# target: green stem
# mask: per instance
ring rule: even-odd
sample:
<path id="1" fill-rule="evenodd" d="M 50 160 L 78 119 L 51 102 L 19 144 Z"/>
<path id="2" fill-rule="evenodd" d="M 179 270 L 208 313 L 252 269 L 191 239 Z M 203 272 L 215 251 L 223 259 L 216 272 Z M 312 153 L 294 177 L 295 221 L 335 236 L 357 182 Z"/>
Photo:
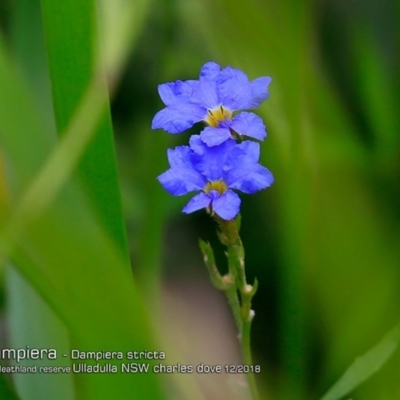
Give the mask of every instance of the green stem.
<path id="1" fill-rule="evenodd" d="M 205 263 L 209 271 L 211 280 L 215 287 L 225 292 L 235 320 L 239 333 L 239 338 L 244 364 L 248 365 L 252 365 L 251 345 L 251 323 L 254 316 L 254 312 L 251 308 L 251 301 L 256 292 L 258 284 L 256 279 L 253 286 L 247 284 L 245 273 L 244 254 L 244 250 L 239 233 L 239 219 L 238 223 L 234 220 L 226 221 L 214 215 L 219 227 L 218 235 L 222 244 L 227 247 L 227 254 L 229 273 L 222 277 L 219 272 L 216 266 L 213 252 L 211 246 L 207 243 L 200 241 L 200 246 L 203 253 Z M 259 396 L 254 375 L 251 372 L 247 377 L 252 400 L 258 400 Z"/>
<path id="2" fill-rule="evenodd" d="M 243 324 L 243 331 L 241 341 L 241 348 L 243 359 L 245 365 L 252 365 L 251 345 L 250 340 L 250 336 L 251 320 L 247 323 Z M 257 387 L 254 375 L 250 372 L 247 376 L 248 381 L 251 394 L 253 400 L 259 400 L 259 396 Z"/>
<path id="3" fill-rule="evenodd" d="M 235 286 L 233 286 L 224 292 L 227 298 L 233 314 L 236 326 L 237 326 L 239 333 L 243 331 L 243 321 L 241 317 L 241 309 L 237 291 Z"/>
<path id="4" fill-rule="evenodd" d="M 242 303 L 242 332 L 240 340 L 241 348 L 243 359 L 244 365 L 252 365 L 251 342 L 251 324 L 254 316 L 254 312 L 251 308 L 251 300 L 255 293 L 258 285 L 257 280 L 255 280 L 255 284 L 250 288 L 248 284 L 246 288 L 251 289 L 245 293 L 241 293 Z M 253 400 L 258 400 L 259 396 L 257 387 L 254 375 L 250 372 L 247 376 L 250 390 L 251 394 Z"/>
<path id="5" fill-rule="evenodd" d="M 227 298 L 232 311 L 237 328 L 241 333 L 242 329 L 241 308 L 235 283 L 235 279 L 232 274 L 228 274 L 224 276 L 221 276 L 216 266 L 215 261 L 213 250 L 209 243 L 200 240 L 199 242 L 200 248 L 203 254 L 203 258 L 204 262 L 207 267 L 212 284 L 218 289 L 224 291 Z"/>

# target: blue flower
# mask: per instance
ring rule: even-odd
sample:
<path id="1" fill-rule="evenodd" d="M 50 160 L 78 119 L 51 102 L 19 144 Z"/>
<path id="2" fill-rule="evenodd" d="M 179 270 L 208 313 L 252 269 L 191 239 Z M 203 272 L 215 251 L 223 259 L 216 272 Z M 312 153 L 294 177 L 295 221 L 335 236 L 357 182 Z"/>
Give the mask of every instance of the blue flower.
<path id="1" fill-rule="evenodd" d="M 225 220 L 231 220 L 238 214 L 241 201 L 237 193 L 231 189 L 235 189 L 245 193 L 252 194 L 271 185 L 274 179 L 270 171 L 259 164 L 260 147 L 258 143 L 250 141 L 245 141 L 239 144 L 232 140 L 226 141 L 220 145 L 209 147 L 201 140 L 199 135 L 193 135 L 190 140 L 190 146 L 181 146 L 168 150 L 169 169 L 157 178 L 168 192 L 176 196 L 184 195 L 193 191 L 200 191 L 200 193 L 194 196 L 182 210 L 186 213 L 191 213 L 205 207 L 209 212 L 216 214 Z"/>
<path id="2" fill-rule="evenodd" d="M 242 112 L 234 116 L 234 112 L 258 107 L 269 95 L 268 88 L 271 77 L 260 77 L 250 82 L 246 74 L 239 70 L 228 66 L 222 70 L 216 62 L 208 62 L 201 69 L 199 80 L 178 81 L 159 85 L 158 89 L 160 96 L 166 107 L 157 113 L 154 118 L 152 124 L 153 129 L 162 129 L 173 134 L 182 132 L 191 127 L 198 122 L 203 121 L 208 125 L 200 134 L 201 140 L 209 146 L 219 145 L 237 134 L 263 140 L 266 136 L 265 126 L 261 118 L 251 112 Z"/>

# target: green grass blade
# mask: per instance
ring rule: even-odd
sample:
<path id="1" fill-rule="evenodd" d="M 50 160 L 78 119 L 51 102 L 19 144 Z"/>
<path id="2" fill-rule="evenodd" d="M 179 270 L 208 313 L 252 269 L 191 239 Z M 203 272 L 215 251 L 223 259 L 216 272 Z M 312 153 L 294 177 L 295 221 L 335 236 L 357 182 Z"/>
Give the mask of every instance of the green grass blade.
<path id="1" fill-rule="evenodd" d="M 342 376 L 322 398 L 321 400 L 339 400 L 348 394 L 359 385 L 379 370 L 392 355 L 398 346 L 400 338 L 400 325 L 398 325 L 385 335 L 385 336 L 381 341 L 362 356 L 356 359 L 354 363 L 348 368 Z"/>
<path id="2" fill-rule="evenodd" d="M 0 375 L 0 398 L 3 400 L 20 400 L 20 399 L 14 391 L 10 388 L 8 383 L 6 379 L 6 375 L 2 373 Z"/>
<path id="3" fill-rule="evenodd" d="M 65 326 L 50 307 L 38 294 L 29 282 L 14 268 L 10 268 L 6 273 L 7 283 L 8 323 L 11 337 L 9 346 L 15 348 L 24 348 L 27 344 L 30 348 L 45 349 L 57 349 L 60 353 L 69 352 L 69 344 L 67 332 Z M 55 399 L 70 400 L 74 399 L 73 377 L 68 374 L 45 374 L 39 373 L 29 374 L 18 373 L 12 375 L 16 388 L 23 399 Z M 17 365 L 38 367 L 42 366 L 47 367 L 50 362 L 46 359 L 41 360 L 26 360 Z M 68 367 L 69 362 L 66 358 L 60 358 L 57 362 L 58 366 Z"/>
<path id="4" fill-rule="evenodd" d="M 374 142 L 376 146 L 375 151 L 383 164 L 395 163 L 398 156 L 398 149 L 400 122 L 398 115 L 399 97 L 394 82 L 395 80 L 387 64 L 384 54 L 384 50 L 379 46 L 373 33 L 367 29 L 365 25 L 361 25 L 357 23 L 354 29 L 353 40 L 355 77 L 357 85 L 355 87 L 358 93 L 360 103 L 363 109 L 368 122 L 374 133 Z"/>
<path id="5" fill-rule="evenodd" d="M 51 0 L 42 0 L 42 6 L 43 20 L 53 95 L 53 101 L 58 133 L 62 135 L 88 86 L 93 75 L 103 84 L 99 96 L 107 99 L 108 95 L 103 68 L 100 63 L 101 59 L 99 53 L 100 46 L 97 22 L 96 3 L 92 0 L 69 0 L 61 2 L 55 2 Z M 110 113 L 108 106 L 104 111 L 97 126 L 93 141 L 87 148 L 78 167 L 80 177 L 82 178 L 98 214 L 108 230 L 124 252 L 128 255 L 120 198 Z"/>
<path id="6" fill-rule="evenodd" d="M 120 75 L 131 51 L 136 45 L 151 9 L 152 0 L 137 0 L 134 2 L 127 2 L 124 0 L 115 0 L 111 2 L 107 0 L 101 0 L 98 3 L 99 7 L 100 21 L 102 37 L 104 60 L 108 77 L 112 86 L 119 81 Z"/>
<path id="7" fill-rule="evenodd" d="M 27 93 L 27 89 L 22 83 L 22 77 L 15 72 L 15 65 L 6 57 L 5 50 L 5 46 L 0 35 L 0 84 L 2 88 L 0 95 L 0 124 L 1 142 L 6 173 L 10 166 L 10 162 L 18 164 L 18 168 L 13 170 L 12 180 L 8 180 L 7 184 L 8 188 L 7 191 L 12 193 L 12 199 L 21 194 L 36 172 L 50 150 L 53 144 L 51 137 L 48 133 L 32 98 Z M 14 131 L 14 137 L 5 133 Z M 20 132 L 27 132 L 21 135 Z"/>
<path id="8" fill-rule="evenodd" d="M 102 229 L 96 218 L 97 213 L 89 207 L 86 198 L 77 185 L 68 185 L 57 198 L 56 202 L 33 214 L 34 219 L 32 224 L 22 220 L 20 226 L 25 226 L 24 235 L 2 232 L 1 241 L 4 250 L 9 251 L 11 246 L 16 252 L 13 257 L 19 270 L 34 286 L 69 328 L 74 341 L 82 349 L 127 351 L 138 349 L 155 349 L 150 328 L 142 302 L 118 245 Z M 0 44 L 0 83 L 3 89 L 0 94 L 0 141 L 8 178 L 13 198 L 18 198 L 33 178 L 54 147 L 51 137 L 46 132 L 32 102 L 5 55 L 4 48 Z M 145 396 L 154 399 L 162 399 L 158 378 L 150 373 L 133 376 L 129 374 L 104 374 L 93 376 L 85 376 L 79 388 L 81 398 L 94 399 L 125 398 L 134 394 L 139 400 Z M 43 204 L 43 200 L 33 197 L 33 204 Z M 22 254 L 31 262 L 19 262 Z M 33 139 L 38 149 L 27 146 Z M 69 131 L 61 145 L 68 143 Z M 49 188 L 55 182 L 48 181 Z M 14 226 L 11 219 L 8 226 Z M 18 118 L 13 114 L 18 110 Z M 79 131 L 75 137 L 81 136 Z M 85 137 L 90 134 L 84 132 Z"/>
<path id="9" fill-rule="evenodd" d="M 68 352 L 70 347 L 67 329 L 64 324 L 26 279 L 13 268 L 9 268 L 6 278 L 9 345 L 14 348 L 19 348 L 28 345 L 32 348 L 55 348 L 62 352 Z M 40 0 L 22 0 L 15 3 L 13 13 L 11 42 L 16 62 L 34 96 L 40 113 L 42 124 L 46 126 L 45 133 L 55 139 L 55 128 L 46 56 L 41 17 Z M 73 376 L 69 374 L 14 374 L 13 379 L 17 390 L 25 400 L 40 398 L 44 400 L 56 398 L 63 400 L 70 400 L 75 397 L 74 393 Z M 31 260 L 24 254 L 20 253 L 17 260 L 14 255 L 13 261 L 19 264 L 23 263 L 27 269 L 31 270 Z M 48 360 L 39 360 L 31 362 L 27 361 L 25 365 L 48 366 Z M 64 358 L 59 361 L 60 366 L 69 366 L 69 361 Z"/>
<path id="10" fill-rule="evenodd" d="M 67 329 L 64 324 L 26 279 L 12 267 L 7 272 L 7 305 L 10 346 L 17 348 L 22 347 L 27 344 L 34 348 L 56 348 L 63 352 L 69 351 L 69 341 Z M 55 139 L 55 129 L 47 64 L 41 17 L 40 0 L 22 0 L 15 3 L 12 24 L 12 47 L 16 62 L 35 98 L 42 122 L 47 128 L 45 133 Z M 46 398 L 51 399 L 56 397 L 65 400 L 70 400 L 75 397 L 74 393 L 73 376 L 66 374 L 14 374 L 13 378 L 18 391 L 24 399 Z M 17 260 L 14 256 L 14 262 L 23 263 L 30 269 L 32 261 L 20 252 Z M 48 360 L 27 361 L 25 365 L 48 366 Z M 59 361 L 60 366 L 69 366 L 69 360 L 63 359 Z"/>
<path id="11" fill-rule="evenodd" d="M 130 181 L 126 186 L 130 187 L 132 183 L 140 189 L 134 200 L 128 199 L 129 209 L 134 209 L 133 204 L 143 204 L 140 211 L 136 211 L 140 217 L 134 224 L 137 235 L 132 235 L 131 239 L 134 244 L 131 248 L 135 258 L 135 271 L 137 279 L 146 295 L 146 299 L 153 304 L 159 304 L 160 283 L 162 254 L 162 238 L 164 219 L 165 200 L 162 189 L 155 181 L 155 177 L 160 174 L 160 160 L 166 159 L 165 152 L 171 136 L 150 131 L 151 114 L 145 113 L 135 120 L 129 131 L 134 132 L 130 140 L 135 143 L 131 148 L 125 144 L 121 156 L 126 155 L 125 168 L 130 170 L 124 174 L 131 176 Z M 134 2 L 127 2 L 123 0 L 116 0 L 112 2 L 101 0 L 99 4 L 101 19 L 101 29 L 105 63 L 108 79 L 112 90 L 118 82 L 123 67 L 136 44 L 140 45 L 139 40 L 142 27 L 146 24 L 148 17 L 152 12 L 152 0 L 138 0 Z M 156 83 L 151 90 L 156 91 Z M 122 159 L 122 168 L 124 168 L 124 159 Z"/>

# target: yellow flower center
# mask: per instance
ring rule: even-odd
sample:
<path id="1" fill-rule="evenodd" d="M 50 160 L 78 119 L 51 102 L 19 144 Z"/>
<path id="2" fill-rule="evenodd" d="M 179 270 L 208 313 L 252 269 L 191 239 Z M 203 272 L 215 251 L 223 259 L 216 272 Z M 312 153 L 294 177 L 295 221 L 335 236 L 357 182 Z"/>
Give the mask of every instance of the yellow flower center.
<path id="1" fill-rule="evenodd" d="M 210 126 L 214 127 L 218 127 L 220 122 L 224 122 L 226 118 L 227 119 L 231 120 L 232 116 L 232 112 L 221 105 L 217 108 L 210 110 L 208 110 L 208 114 L 205 119 L 205 122 Z"/>
<path id="2" fill-rule="evenodd" d="M 207 183 L 204 189 L 205 193 L 209 194 L 208 193 L 212 190 L 215 190 L 222 194 L 227 191 L 228 187 L 227 186 L 223 180 L 218 180 L 220 181 L 212 181 Z"/>

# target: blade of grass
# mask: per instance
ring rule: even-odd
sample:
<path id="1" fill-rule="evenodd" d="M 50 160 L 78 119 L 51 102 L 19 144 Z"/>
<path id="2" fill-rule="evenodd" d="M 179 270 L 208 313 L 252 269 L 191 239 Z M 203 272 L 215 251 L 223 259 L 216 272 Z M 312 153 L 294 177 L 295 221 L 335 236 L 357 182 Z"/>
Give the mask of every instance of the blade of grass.
<path id="1" fill-rule="evenodd" d="M 381 341 L 366 353 L 355 360 L 345 372 L 342 376 L 320 400 L 339 400 L 348 394 L 359 385 L 370 377 L 379 370 L 392 355 L 397 348 L 400 340 L 400 325 L 398 325 L 387 333 Z"/>
<path id="2" fill-rule="evenodd" d="M 69 352 L 69 341 L 67 329 L 64 324 L 26 279 L 10 266 L 6 275 L 8 328 L 9 334 L 9 345 L 14 348 L 20 348 L 28 345 L 32 348 L 55 348 L 63 352 Z M 46 127 L 45 134 L 55 137 L 54 119 L 50 93 L 50 85 L 46 61 L 40 9 L 40 0 L 21 0 L 14 4 L 11 41 L 14 55 L 24 79 L 34 94 L 39 111 L 42 123 Z M 14 374 L 13 379 L 16 387 L 25 400 L 39 398 L 44 399 L 60 398 L 60 400 L 70 400 L 74 398 L 73 376 L 69 374 Z M 25 361 L 24 365 L 48 366 L 48 360 Z M 17 263 L 26 263 L 30 268 L 30 260 L 20 255 Z M 60 366 L 69 366 L 69 361 L 64 358 L 58 361 Z"/>
<path id="3" fill-rule="evenodd" d="M 99 0 L 100 22 L 104 54 L 104 61 L 107 75 L 111 85 L 111 91 L 118 79 L 132 48 L 135 46 L 151 8 L 152 0 L 138 0 L 134 2 L 123 0 L 115 0 L 111 2 L 107 0 Z"/>
<path id="4" fill-rule="evenodd" d="M 7 283 L 7 306 L 9 330 L 11 338 L 10 346 L 14 348 L 23 348 L 27 347 L 40 349 L 56 349 L 61 354 L 70 351 L 69 342 L 65 326 L 45 301 L 39 296 L 30 283 L 13 268 L 9 268 L 6 273 Z M 43 373 L 27 374 L 18 374 L 13 374 L 14 385 L 23 399 L 56 399 L 70 400 L 74 399 L 73 377 L 69 374 L 47 374 Z M 49 360 L 45 359 L 36 360 L 26 360 L 16 365 L 43 367 L 49 366 Z M 57 366 L 64 367 L 69 366 L 69 360 L 60 357 L 57 361 Z"/>
<path id="5" fill-rule="evenodd" d="M 100 50 L 96 4 L 94 0 L 69 0 L 62 2 L 55 2 L 47 0 L 41 0 L 42 8 L 43 22 L 52 88 L 53 102 L 57 128 L 59 137 L 63 134 L 93 77 L 97 85 L 97 94 L 104 104 L 97 108 L 101 115 L 97 115 L 92 119 L 97 124 L 88 130 L 94 132 L 92 140 L 86 146 L 80 147 L 85 150 L 79 160 L 77 173 L 82 180 L 99 218 L 112 239 L 117 242 L 126 258 L 126 269 L 130 269 L 129 257 L 120 197 L 110 112 L 107 106 L 108 95 Z M 89 380 L 85 375 L 78 375 L 79 387 L 87 385 Z M 65 159 L 60 159 L 59 168 L 55 170 L 59 173 Z M 92 110 L 88 110 L 87 116 L 93 116 Z M 70 159 L 74 165 L 77 160 Z M 71 143 L 79 143 L 76 139 Z M 97 390 L 93 386 L 91 390 Z"/>
<path id="6" fill-rule="evenodd" d="M 398 117 L 398 112 L 399 100 L 395 89 L 394 78 L 385 62 L 384 51 L 378 47 L 373 32 L 359 22 L 354 26 L 353 45 L 354 49 L 353 53 L 354 59 L 356 85 L 355 87 L 359 94 L 359 100 L 364 109 L 366 117 L 374 133 L 374 138 L 378 159 L 386 165 L 397 162 L 400 121 Z"/>
<path id="7" fill-rule="evenodd" d="M 98 94 L 101 98 L 108 99 L 108 94 L 103 67 L 98 62 L 102 60 L 99 55 L 100 47 L 95 2 L 91 0 L 69 0 L 61 2 L 55 2 L 51 0 L 41 0 L 43 20 L 53 96 L 53 101 L 58 134 L 62 135 L 88 86 L 93 75 L 97 75 L 99 86 Z M 93 141 L 86 149 L 78 168 L 78 174 L 82 178 L 99 216 L 112 236 L 117 242 L 128 258 L 124 221 L 122 215 L 121 204 L 110 112 L 107 106 L 102 112 Z"/>
<path id="8" fill-rule="evenodd" d="M 131 279 L 131 275 L 114 244 L 104 235 L 85 198 L 76 188 L 68 185 L 54 205 L 47 208 L 45 214 L 35 220 L 25 231 L 23 237 L 2 237 L 2 244 L 9 247 L 19 242 L 16 249 L 25 252 L 34 262 L 30 265 L 17 262 L 17 267 L 57 312 L 70 329 L 76 341 L 86 348 L 125 351 L 139 349 L 154 349 L 151 339 L 151 332 L 140 297 Z M 8 177 L 13 176 L 14 187 L 23 189 L 32 178 L 52 146 L 52 142 L 42 126 L 31 100 L 13 71 L 0 43 L 0 82 L 3 89 L 0 94 L 0 140 L 4 155 Z M 111 374 L 90 377 L 82 390 L 84 399 L 108 399 L 112 397 L 125 398 L 135 392 L 139 399 L 146 395 L 155 399 L 162 398 L 157 378 L 151 374 L 129 375 Z M 26 144 L 34 136 L 38 151 L 28 150 Z M 10 110 L 19 110 L 17 119 Z"/>
<path id="9" fill-rule="evenodd" d="M 6 400 L 20 400 L 20 398 L 10 387 L 6 379 L 6 375 L 2 373 L 0 375 L 0 395 L 1 399 Z"/>
<path id="10" fill-rule="evenodd" d="M 160 197 L 162 192 L 154 179 L 160 172 L 160 160 L 164 158 L 168 140 L 168 136 L 149 131 L 149 124 L 150 116 L 143 115 L 140 120 L 136 119 L 131 129 L 135 134 L 136 138 L 134 160 L 131 152 L 127 151 L 129 160 L 129 167 L 136 175 L 132 177 L 137 185 L 142 188 L 142 194 L 145 206 L 139 211 L 140 219 L 136 224 L 139 235 L 133 239 L 137 243 L 135 247 L 135 273 L 149 304 L 156 306 L 159 302 L 161 268 L 162 254 L 161 249 L 163 229 L 164 201 Z M 152 0 L 140 0 L 133 2 L 118 0 L 111 2 L 104 0 L 100 2 L 100 6 L 106 70 L 113 89 L 133 45 L 138 41 L 140 30 L 151 10 Z M 161 11 L 167 24 L 170 23 L 169 16 L 171 4 L 161 5 Z M 163 46 L 163 51 L 168 52 L 167 48 Z"/>

